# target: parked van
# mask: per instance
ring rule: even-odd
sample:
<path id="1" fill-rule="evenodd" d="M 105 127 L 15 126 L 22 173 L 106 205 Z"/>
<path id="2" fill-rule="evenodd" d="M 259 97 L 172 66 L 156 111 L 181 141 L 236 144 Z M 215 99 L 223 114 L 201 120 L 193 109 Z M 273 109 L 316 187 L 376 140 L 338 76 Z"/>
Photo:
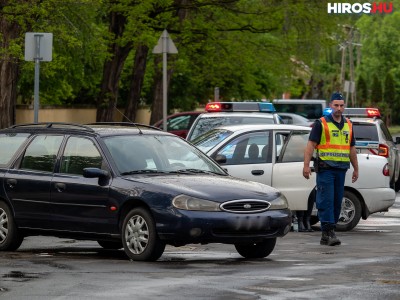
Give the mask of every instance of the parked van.
<path id="1" fill-rule="evenodd" d="M 301 115 L 306 118 L 312 121 L 316 120 L 323 116 L 323 112 L 327 105 L 327 101 L 319 99 L 273 99 L 272 102 L 277 112 L 291 113 L 295 113 Z"/>

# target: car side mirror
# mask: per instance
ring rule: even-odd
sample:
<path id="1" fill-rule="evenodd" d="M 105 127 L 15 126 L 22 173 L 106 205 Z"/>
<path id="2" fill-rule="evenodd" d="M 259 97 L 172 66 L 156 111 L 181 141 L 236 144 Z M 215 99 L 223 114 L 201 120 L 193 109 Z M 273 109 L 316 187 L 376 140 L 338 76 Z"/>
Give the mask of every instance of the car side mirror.
<path id="1" fill-rule="evenodd" d="M 225 155 L 219 154 L 217 156 L 216 154 L 215 160 L 217 163 L 222 164 L 226 163 L 227 161 L 227 159 Z"/>
<path id="2" fill-rule="evenodd" d="M 108 182 L 109 177 L 109 173 L 108 171 L 97 168 L 84 168 L 83 171 L 83 176 L 86 178 L 99 178 L 99 185 L 101 185 L 102 186 L 107 184 Z"/>
<path id="3" fill-rule="evenodd" d="M 395 144 L 400 144 L 400 137 L 396 137 L 395 140 Z"/>

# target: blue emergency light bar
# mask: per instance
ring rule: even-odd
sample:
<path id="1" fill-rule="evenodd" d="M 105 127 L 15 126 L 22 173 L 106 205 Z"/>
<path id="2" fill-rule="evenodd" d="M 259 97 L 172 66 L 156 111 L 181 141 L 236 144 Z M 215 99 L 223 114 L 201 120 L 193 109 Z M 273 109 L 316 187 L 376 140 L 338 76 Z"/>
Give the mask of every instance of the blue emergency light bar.
<path id="1" fill-rule="evenodd" d="M 325 108 L 323 111 L 323 116 L 324 116 L 328 115 L 332 113 L 332 109 L 328 107 L 329 108 Z"/>

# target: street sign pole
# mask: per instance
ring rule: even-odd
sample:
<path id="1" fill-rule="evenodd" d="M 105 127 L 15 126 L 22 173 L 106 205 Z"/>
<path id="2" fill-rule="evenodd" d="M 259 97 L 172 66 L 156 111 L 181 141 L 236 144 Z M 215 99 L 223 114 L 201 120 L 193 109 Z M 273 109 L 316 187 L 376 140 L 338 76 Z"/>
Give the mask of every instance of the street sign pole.
<path id="1" fill-rule="evenodd" d="M 153 52 L 154 54 L 158 54 L 162 53 L 163 55 L 163 130 L 167 132 L 167 88 L 168 90 L 167 81 L 167 55 L 168 53 L 173 54 L 179 53 L 178 52 L 173 42 L 170 38 L 167 31 L 165 29 L 159 39 L 158 44 L 154 47 Z"/>
<path id="2" fill-rule="evenodd" d="M 34 84 L 34 123 L 38 123 L 39 100 L 39 93 L 40 63 L 41 58 L 40 55 L 40 40 L 43 35 L 41 34 L 36 34 L 34 35 L 35 41 L 35 55 L 34 59 L 35 63 Z"/>
<path id="3" fill-rule="evenodd" d="M 163 45 L 162 44 L 163 50 L 163 131 L 167 131 L 167 80 L 167 50 L 168 38 L 168 34 L 166 30 L 165 29 L 162 35 Z"/>
<path id="4" fill-rule="evenodd" d="M 41 61 L 52 61 L 52 49 L 53 33 L 41 33 L 27 32 L 25 35 L 25 61 L 35 61 L 34 84 L 34 123 L 38 123 L 38 119 L 39 105 L 40 104 L 39 97 L 40 64 Z"/>

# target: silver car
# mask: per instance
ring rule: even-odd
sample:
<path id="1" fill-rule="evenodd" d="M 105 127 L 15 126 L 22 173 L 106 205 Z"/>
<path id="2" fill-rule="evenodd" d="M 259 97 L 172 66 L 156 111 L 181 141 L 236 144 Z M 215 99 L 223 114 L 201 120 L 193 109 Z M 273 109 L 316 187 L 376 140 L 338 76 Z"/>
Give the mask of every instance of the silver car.
<path id="1" fill-rule="evenodd" d="M 389 131 L 385 123 L 380 117 L 380 113 L 378 109 L 374 108 L 345 108 L 344 115 L 352 121 L 355 139 L 356 139 L 356 146 L 358 153 L 367 153 L 382 156 L 388 158 L 390 177 L 390 186 L 396 191 L 400 191 L 400 180 L 399 175 L 400 160 L 399 151 L 397 145 L 399 141 L 395 141 Z"/>
<path id="2" fill-rule="evenodd" d="M 272 103 L 264 102 L 209 102 L 205 108 L 206 112 L 198 116 L 192 125 L 188 133 L 186 138 L 188 141 L 192 141 L 197 137 L 219 126 L 226 125 L 257 124 L 278 124 L 282 123 L 281 119 L 276 112 Z"/>

